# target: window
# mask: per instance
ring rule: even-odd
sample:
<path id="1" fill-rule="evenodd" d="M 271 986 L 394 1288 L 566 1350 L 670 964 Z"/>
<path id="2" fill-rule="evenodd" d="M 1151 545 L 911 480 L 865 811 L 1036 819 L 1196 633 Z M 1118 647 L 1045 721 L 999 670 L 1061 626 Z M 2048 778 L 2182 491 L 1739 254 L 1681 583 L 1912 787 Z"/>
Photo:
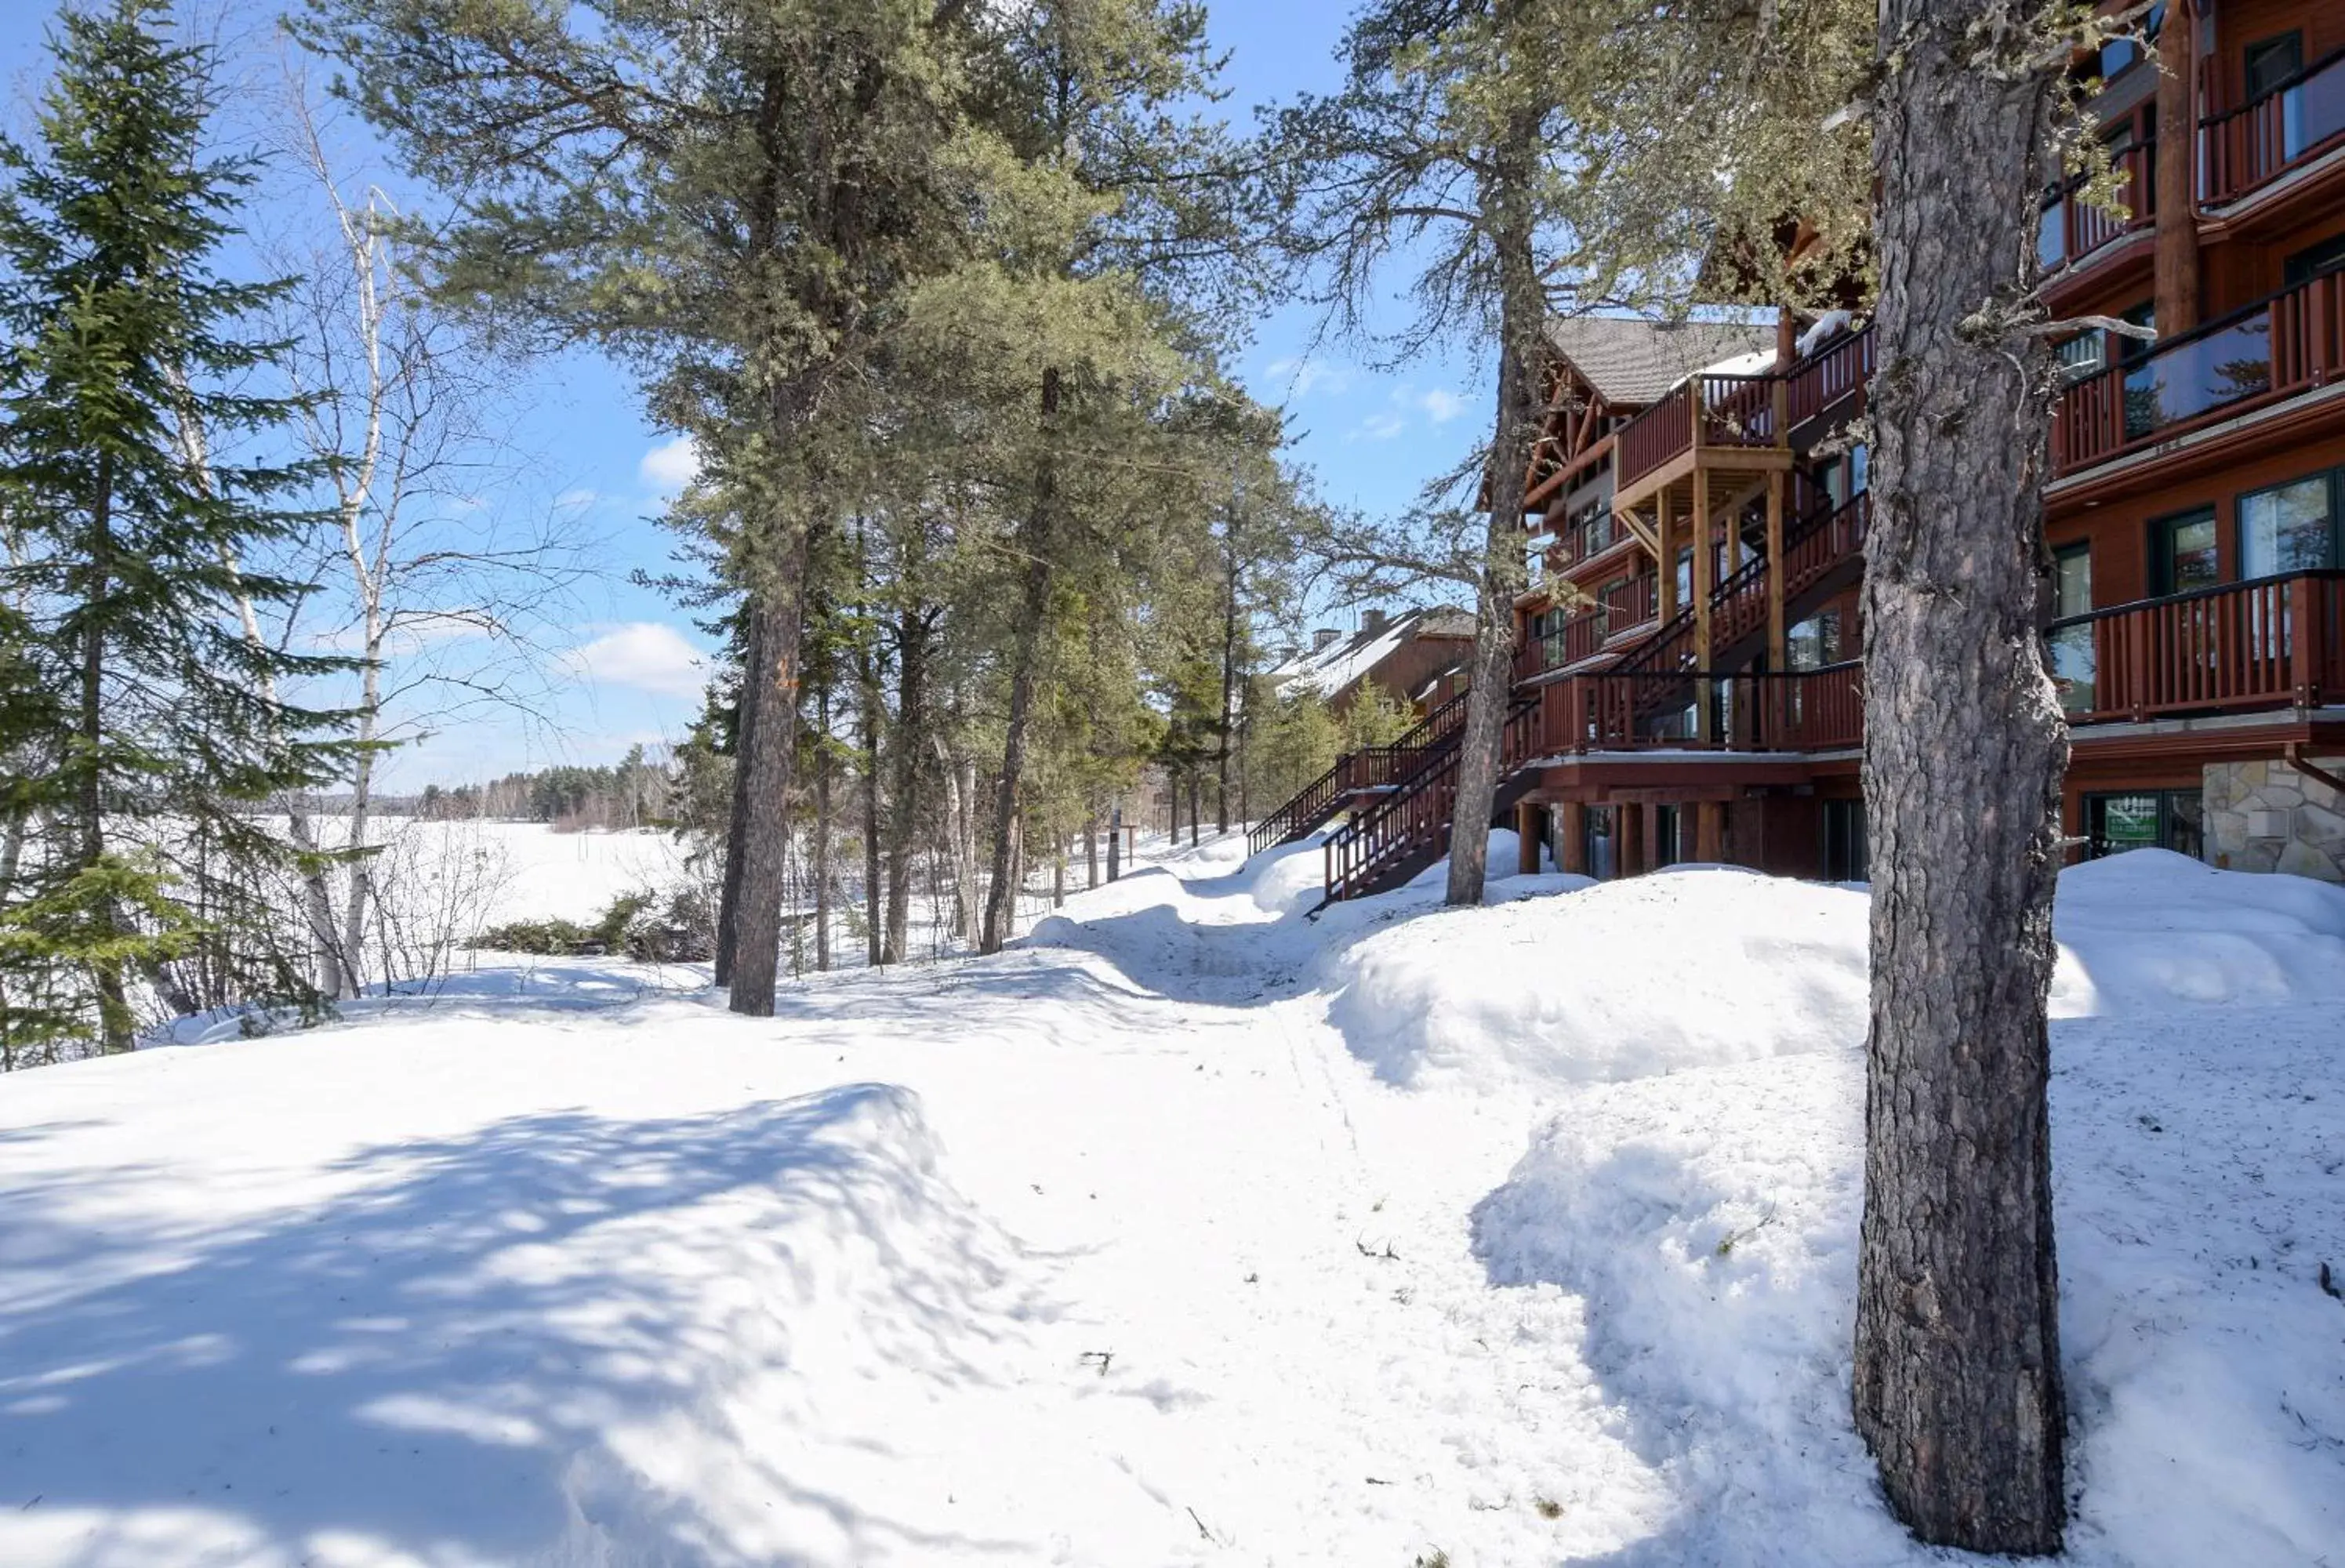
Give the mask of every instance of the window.
<path id="1" fill-rule="evenodd" d="M 2244 52 L 2245 102 L 2253 103 L 2272 94 L 2299 74 L 2303 66 L 2301 33 L 2292 32 L 2248 45 Z"/>
<path id="2" fill-rule="evenodd" d="M 1869 875 L 1866 823 L 1863 803 L 1860 800 L 1829 800 L 1822 803 L 1823 818 L 1822 875 L 1825 880 L 1834 882 L 1863 882 Z"/>
<path id="3" fill-rule="evenodd" d="M 2305 248 L 2288 258 L 2284 264 L 2284 286 L 2292 289 L 2316 278 L 2345 268 L 2345 234 L 2340 234 Z"/>
<path id="4" fill-rule="evenodd" d="M 2151 523 L 2151 564 L 2153 594 L 2161 596 L 2182 593 L 2217 585 L 2220 579 L 2215 514 L 2211 507 Z"/>
<path id="5" fill-rule="evenodd" d="M 2131 35 L 2110 39 L 2101 49 L 2098 65 L 2099 74 L 2105 79 L 2112 79 L 2146 56 L 2145 50 Z M 2146 14 L 2141 29 L 2141 36 L 2154 41 L 2161 31 L 2167 7 L 2164 0 L 2160 0 Z"/>
<path id="6" fill-rule="evenodd" d="M 2324 474 L 2242 497 L 2239 502 L 2240 576 L 2245 580 L 2329 567 L 2338 559 L 2332 474 Z"/>
<path id="7" fill-rule="evenodd" d="M 2055 629 L 2046 642 L 2053 678 L 2065 711 L 2073 713 L 2091 712 L 2095 706 L 2096 659 L 2093 625 L 2087 623 Z M 2053 581 L 2053 618 L 2057 621 L 2086 614 L 2092 609 L 2090 545 L 2076 544 L 2056 551 Z"/>
<path id="8" fill-rule="evenodd" d="M 2157 790 L 2149 791 L 2086 794 L 2084 804 L 2087 858 L 2098 858 L 2139 848 L 2165 848 L 2195 859 L 2203 857 L 2203 801 L 2199 790 Z"/>
<path id="9" fill-rule="evenodd" d="M 1842 662 L 1842 616 L 1838 609 L 1821 612 L 1788 630 L 1786 636 L 1788 665 L 1792 671 L 1810 671 Z"/>

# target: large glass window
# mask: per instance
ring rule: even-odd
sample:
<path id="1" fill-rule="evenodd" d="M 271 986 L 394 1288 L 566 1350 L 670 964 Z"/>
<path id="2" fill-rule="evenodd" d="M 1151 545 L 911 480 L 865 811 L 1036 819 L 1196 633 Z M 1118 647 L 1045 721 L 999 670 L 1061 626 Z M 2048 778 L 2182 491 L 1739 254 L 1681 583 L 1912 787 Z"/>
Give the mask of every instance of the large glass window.
<path id="1" fill-rule="evenodd" d="M 2289 257 L 2284 263 L 2283 283 L 2286 288 L 2294 288 L 2318 277 L 2345 268 L 2345 234 L 2340 234 L 2306 248 Z"/>
<path id="2" fill-rule="evenodd" d="M 1823 802 L 1823 879 L 1833 882 L 1863 882 L 1869 877 L 1869 850 L 1863 803 L 1860 800 L 1832 800 Z"/>
<path id="3" fill-rule="evenodd" d="M 2091 712 L 2096 704 L 2096 654 L 2092 624 L 2087 623 L 2058 628 L 2050 635 L 2048 651 L 2055 683 L 2065 710 L 2072 713 Z M 2053 618 L 2056 621 L 2085 614 L 2092 609 L 2091 561 L 2089 544 L 2076 544 L 2055 552 Z"/>
<path id="4" fill-rule="evenodd" d="M 2088 794 L 2084 799 L 2087 857 L 2092 858 L 2147 847 L 2163 847 L 2196 859 L 2203 856 L 2203 798 L 2198 790 L 2147 791 Z"/>
<path id="5" fill-rule="evenodd" d="M 2151 561 L 2154 592 L 2160 595 L 2176 594 L 2218 585 L 2220 580 L 2215 511 L 2208 508 L 2160 521 L 2151 524 Z"/>
<path id="6" fill-rule="evenodd" d="M 2246 580 L 2329 567 L 2337 560 L 2335 511 L 2332 476 L 2325 474 L 2242 497 L 2239 503 L 2240 575 Z"/>

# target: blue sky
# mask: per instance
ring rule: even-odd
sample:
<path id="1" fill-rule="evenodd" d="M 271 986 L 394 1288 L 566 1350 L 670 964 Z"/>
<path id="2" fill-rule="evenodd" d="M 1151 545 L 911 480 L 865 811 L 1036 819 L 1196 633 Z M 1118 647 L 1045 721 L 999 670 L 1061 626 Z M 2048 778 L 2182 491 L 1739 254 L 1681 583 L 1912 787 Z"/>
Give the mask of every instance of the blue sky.
<path id="1" fill-rule="evenodd" d="M 582 353 L 532 369 L 511 408 L 515 444 L 533 460 L 532 492 L 562 499 L 598 541 L 595 575 L 574 592 L 543 663 L 553 680 L 545 707 L 530 720 L 505 714 L 466 720 L 396 755 L 391 776 L 401 786 L 454 781 L 560 761 L 609 762 L 637 742 L 655 744 L 678 738 L 698 708 L 696 652 L 707 642 L 686 611 L 626 580 L 633 570 L 665 570 L 672 541 L 650 520 L 688 471 L 688 456 L 667 433 L 646 425 L 627 377 L 596 357 Z M 1407 504 L 1426 479 L 1452 468 L 1477 441 L 1485 418 L 1477 367 L 1431 359 L 1388 372 L 1372 371 L 1340 343 L 1310 349 L 1316 320 L 1308 309 L 1290 306 L 1259 321 L 1236 369 L 1257 398 L 1287 407 L 1296 439 L 1292 456 L 1315 471 L 1323 495 L 1365 511 L 1387 511 Z M 1227 115 L 1243 128 L 1256 105 L 1335 85 L 1333 51 L 1351 7 L 1335 0 L 1210 0 L 1213 41 L 1229 54 Z M 42 40 L 56 6 L 47 0 L 0 4 L 0 82 L 7 85 L 6 125 L 21 131 L 26 102 L 46 70 Z M 265 29 L 271 0 L 223 0 L 249 34 Z"/>

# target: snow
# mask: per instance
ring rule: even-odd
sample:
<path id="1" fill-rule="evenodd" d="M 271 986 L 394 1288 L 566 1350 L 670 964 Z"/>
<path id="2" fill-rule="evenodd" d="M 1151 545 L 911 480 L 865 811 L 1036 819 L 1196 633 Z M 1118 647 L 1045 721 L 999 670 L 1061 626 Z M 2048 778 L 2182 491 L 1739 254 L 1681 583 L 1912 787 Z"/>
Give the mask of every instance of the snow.
<path id="1" fill-rule="evenodd" d="M 1796 342 L 1796 354 L 1802 358 L 1811 356 L 1825 344 L 1853 328 L 1854 321 L 1853 313 L 1844 309 L 1834 309 L 1822 312 L 1815 321 L 1802 332 Z"/>
<path id="2" fill-rule="evenodd" d="M 1494 879 L 1484 908 L 1442 910 L 1438 879 L 1318 912 L 1322 850 L 1308 841 L 1247 862 L 1237 835 L 1177 849 L 1067 905 L 1009 954 L 787 986 L 770 1022 L 725 1014 L 696 971 L 575 959 L 469 975 L 433 997 L 371 1000 L 329 1028 L 66 1065 L 0 1083 L 0 1561 L 14 1565 L 1181 1563 L 1782 1563 L 1826 1568 L 1935 1563 L 1885 1513 L 1845 1412 L 1861 1168 L 1865 893 L 1711 866 L 1601 885 L 1554 874 Z M 2320 1291 L 2319 1264 L 2345 1267 L 2344 891 L 2141 852 L 2064 875 L 2051 1092 L 2079 1564 L 2345 1562 L 2345 1305 Z M 582 896 L 604 863 L 563 844 L 520 845 L 545 900 Z"/>
<path id="3" fill-rule="evenodd" d="M 1415 621 L 1406 615 L 1387 624 L 1383 631 L 1368 638 L 1338 639 L 1325 649 L 1305 652 L 1270 673 L 1273 683 L 1283 689 L 1290 684 L 1329 697 L 1345 689 L 1397 650 Z"/>

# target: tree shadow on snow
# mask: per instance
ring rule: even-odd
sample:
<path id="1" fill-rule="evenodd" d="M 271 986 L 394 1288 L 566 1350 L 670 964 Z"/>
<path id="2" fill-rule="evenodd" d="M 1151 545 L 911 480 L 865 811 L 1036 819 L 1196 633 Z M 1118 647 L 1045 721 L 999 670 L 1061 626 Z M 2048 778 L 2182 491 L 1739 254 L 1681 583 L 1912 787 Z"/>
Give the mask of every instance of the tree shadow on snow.
<path id="1" fill-rule="evenodd" d="M 0 1219 L 0 1256 L 42 1265 L 49 1289 L 18 1290 L 0 1333 L 0 1505 L 17 1511 L 92 1510 L 114 1515 L 72 1554 L 81 1562 L 148 1561 L 193 1511 L 241 1530 L 236 1561 L 279 1553 L 296 1562 L 334 1537 L 416 1562 L 532 1560 L 561 1540 L 592 1561 L 747 1562 L 694 1497 L 661 1489 L 604 1439 L 630 1426 L 639 1445 L 678 1416 L 726 1428 L 724 1386 L 695 1387 L 730 1354 L 782 1366 L 807 1352 L 757 1285 L 779 1277 L 801 1286 L 830 1237 L 863 1259 L 846 1303 L 889 1372 L 960 1388 L 994 1377 L 968 1358 L 973 1343 L 1017 1337 L 1025 1313 L 1050 1310 L 1001 1287 L 1005 1245 L 912 1160 L 870 1157 L 859 1127 L 897 1115 L 903 1091 L 865 1083 L 701 1118 L 613 1121 L 574 1111 L 519 1117 L 461 1135 L 360 1150 L 334 1168 L 358 1183 L 312 1209 L 217 1228 L 166 1219 L 143 1231 L 46 1218 L 51 1207 L 19 1193 Z M 767 1444 L 726 1432 L 735 1485 L 813 1522 L 849 1559 L 1020 1556 L 1034 1546 L 931 1532 L 793 1478 L 787 1458 L 804 1440 L 787 1429 Z M 593 1227 L 656 1220 L 659 1259 L 645 1258 L 648 1227 L 577 1240 Z M 77 1197 L 137 1176 L 126 1170 L 76 1179 Z"/>

